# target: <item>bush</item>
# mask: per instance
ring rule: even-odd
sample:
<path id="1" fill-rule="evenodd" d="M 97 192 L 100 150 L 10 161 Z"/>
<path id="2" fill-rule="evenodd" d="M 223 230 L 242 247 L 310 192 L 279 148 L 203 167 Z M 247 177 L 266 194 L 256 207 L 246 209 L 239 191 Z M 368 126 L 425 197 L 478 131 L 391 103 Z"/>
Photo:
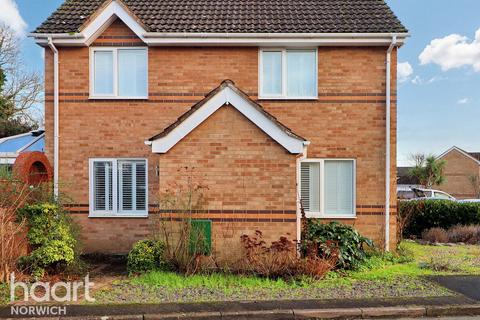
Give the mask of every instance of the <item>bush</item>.
<path id="1" fill-rule="evenodd" d="M 237 266 L 236 272 L 252 274 L 258 276 L 270 278 L 282 278 L 287 279 L 298 278 L 302 276 L 307 276 L 314 279 L 321 279 L 330 271 L 335 267 L 338 256 L 335 251 L 328 257 L 312 255 L 304 258 L 299 258 L 296 244 L 285 237 L 281 237 L 278 241 L 273 241 L 269 247 L 263 239 L 263 235 L 261 231 L 257 230 L 254 236 L 242 235 L 241 240 L 245 250 L 245 255 Z"/>
<path id="2" fill-rule="evenodd" d="M 446 243 L 449 241 L 449 237 L 447 233 L 448 232 L 441 228 L 433 228 L 423 231 L 422 233 L 422 239 L 429 242 L 436 243 Z"/>
<path id="3" fill-rule="evenodd" d="M 28 230 L 27 237 L 31 250 L 30 254 L 22 258 L 20 262 L 23 266 L 28 268 L 33 276 L 38 277 L 42 277 L 46 271 L 58 272 L 62 269 L 72 265 L 76 260 L 78 256 L 77 246 L 78 242 L 75 236 L 75 231 L 69 218 L 54 204 L 42 204 L 38 205 L 29 205 L 19 210 L 19 219 L 26 219 Z"/>
<path id="4" fill-rule="evenodd" d="M 437 227 L 442 228 L 446 230 L 456 225 L 471 225 L 480 224 L 480 203 L 462 203 L 446 200 L 426 200 L 422 201 L 399 201 L 399 215 L 403 215 L 411 211 L 411 217 L 406 224 L 403 232 L 405 237 L 420 237 L 423 231 L 429 229 Z"/>
<path id="5" fill-rule="evenodd" d="M 373 242 L 369 239 L 360 235 L 353 227 L 336 222 L 331 222 L 327 224 L 322 223 L 318 220 L 308 219 L 304 236 L 304 241 L 302 247 L 303 254 L 309 255 L 308 252 L 314 250 L 318 256 L 326 256 L 330 255 L 333 247 L 338 250 L 338 267 L 345 269 L 354 269 L 358 268 L 367 256 L 367 247 L 373 248 Z M 333 242 L 334 246 L 328 244 Z"/>
<path id="6" fill-rule="evenodd" d="M 142 273 L 155 270 L 162 270 L 167 269 L 167 265 L 164 259 L 165 244 L 161 241 L 147 240 L 142 240 L 135 243 L 131 251 L 129 252 L 127 260 L 127 268 L 130 273 Z"/>
<path id="7" fill-rule="evenodd" d="M 480 225 L 464 226 L 458 225 L 451 228 L 447 231 L 449 239 L 449 242 L 456 243 L 460 242 L 468 244 L 480 244 Z"/>

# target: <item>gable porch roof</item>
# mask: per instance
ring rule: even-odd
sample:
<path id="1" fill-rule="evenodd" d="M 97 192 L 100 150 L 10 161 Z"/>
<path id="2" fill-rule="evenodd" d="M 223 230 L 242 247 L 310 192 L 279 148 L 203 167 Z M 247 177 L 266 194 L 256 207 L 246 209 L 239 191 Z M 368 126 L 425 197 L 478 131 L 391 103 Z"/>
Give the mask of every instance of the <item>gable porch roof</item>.
<path id="1" fill-rule="evenodd" d="M 304 146 L 308 145 L 309 141 L 294 133 L 287 127 L 281 123 L 272 115 L 263 109 L 264 108 L 248 97 L 248 95 L 236 87 L 233 81 L 229 80 L 224 80 L 218 87 L 206 95 L 206 97 L 197 103 L 170 125 L 158 134 L 145 141 L 146 145 L 151 145 L 153 153 L 166 153 L 176 144 L 221 107 L 225 105 L 231 105 L 269 136 L 292 154 L 301 154 L 304 150 Z"/>

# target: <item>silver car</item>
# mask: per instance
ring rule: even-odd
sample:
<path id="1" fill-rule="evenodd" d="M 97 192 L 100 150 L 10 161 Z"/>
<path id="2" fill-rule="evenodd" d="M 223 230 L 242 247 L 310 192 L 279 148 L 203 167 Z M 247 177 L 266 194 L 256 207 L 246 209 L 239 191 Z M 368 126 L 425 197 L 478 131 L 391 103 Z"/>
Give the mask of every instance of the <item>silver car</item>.
<path id="1" fill-rule="evenodd" d="M 398 190 L 398 198 L 402 200 L 414 200 L 412 201 L 421 200 L 444 200 L 457 201 L 457 199 L 449 194 L 445 192 L 439 190 L 431 189 L 416 188 L 412 188 L 408 191 L 404 190 Z"/>

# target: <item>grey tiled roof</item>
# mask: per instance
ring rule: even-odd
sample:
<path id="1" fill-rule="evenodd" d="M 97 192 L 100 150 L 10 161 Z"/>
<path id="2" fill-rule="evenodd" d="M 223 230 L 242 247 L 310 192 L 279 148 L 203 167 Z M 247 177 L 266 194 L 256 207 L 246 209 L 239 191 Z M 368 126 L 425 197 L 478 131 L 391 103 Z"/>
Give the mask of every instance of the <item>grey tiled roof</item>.
<path id="1" fill-rule="evenodd" d="M 250 33 L 402 33 L 407 31 L 385 2 L 381 0 L 123 0 L 124 4 L 140 19 L 150 32 L 157 32 Z M 53 14 L 33 32 L 38 33 L 63 33 L 78 32 L 83 24 L 106 0 L 66 0 Z"/>

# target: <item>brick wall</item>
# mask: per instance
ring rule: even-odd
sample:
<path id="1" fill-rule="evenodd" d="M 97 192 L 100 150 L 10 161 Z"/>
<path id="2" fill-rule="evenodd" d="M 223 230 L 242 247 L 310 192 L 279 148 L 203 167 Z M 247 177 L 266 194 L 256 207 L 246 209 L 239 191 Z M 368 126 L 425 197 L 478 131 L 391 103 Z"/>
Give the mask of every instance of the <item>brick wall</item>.
<path id="1" fill-rule="evenodd" d="M 74 216 L 84 228 L 83 233 L 87 250 L 124 251 L 137 239 L 144 237 L 148 232 L 148 219 L 88 219 L 88 159 L 96 157 L 139 157 L 149 159 L 149 198 L 155 199 L 167 180 L 172 178 L 176 160 L 183 165 L 194 163 L 212 184 L 209 202 L 212 210 L 225 210 L 221 218 L 229 218 L 237 209 L 257 211 L 257 223 L 263 223 L 271 229 L 277 239 L 282 233 L 295 231 L 295 223 L 288 220 L 284 222 L 273 220 L 284 209 L 291 218 L 295 209 L 295 157 L 287 153 L 247 120 L 230 108 L 219 111 L 165 155 L 154 155 L 143 142 L 172 123 L 192 105 L 226 79 L 230 79 L 253 99 L 258 100 L 258 47 L 213 47 L 193 48 L 171 47 L 149 47 L 149 100 L 89 100 L 89 48 L 74 48 L 60 48 L 60 186 L 75 202 Z M 311 141 L 308 151 L 308 158 L 355 158 L 357 162 L 357 218 L 342 221 L 354 225 L 365 235 L 381 243 L 384 229 L 385 139 L 385 57 L 387 47 L 319 47 L 318 52 L 319 99 L 314 101 L 284 101 L 262 100 L 258 103 L 296 133 Z M 53 56 L 48 48 L 45 53 L 46 101 L 46 151 L 51 161 L 53 152 Z M 115 22 L 93 45 L 107 45 L 138 46 L 138 41 L 121 22 Z M 396 159 L 396 54 L 394 50 L 392 62 L 392 139 L 391 158 Z M 395 201 L 395 161 L 392 161 L 391 174 L 392 205 Z M 238 221 L 228 222 L 237 225 L 236 230 L 243 230 L 247 224 Z M 213 143 L 214 131 L 227 139 Z M 392 217 L 392 244 L 395 240 L 395 218 Z M 275 163 L 279 172 L 267 173 L 271 168 Z M 244 188 L 244 179 L 256 188 Z M 245 140 L 236 138 L 233 133 L 241 133 Z M 156 174 L 156 165 L 160 167 L 160 181 Z M 199 142 L 209 148 L 194 148 Z M 228 173 L 215 176 L 218 169 Z M 232 184 L 236 187 L 231 190 L 223 186 Z M 212 228 L 220 228 L 221 219 Z M 229 139 L 237 141 L 232 144 L 225 143 Z M 244 174 L 255 178 L 243 179 Z M 263 153 L 262 160 L 255 156 Z M 270 214 L 261 210 L 274 210 Z M 234 179 L 237 173 L 241 179 Z"/>
<path id="2" fill-rule="evenodd" d="M 463 199 L 476 197 L 475 190 L 469 180 L 469 177 L 480 175 L 480 166 L 473 160 L 456 150 L 453 150 L 441 158 L 446 161 L 445 172 L 444 172 L 446 180 L 442 185 L 438 186 L 438 189 L 446 192 L 457 198 Z"/>

